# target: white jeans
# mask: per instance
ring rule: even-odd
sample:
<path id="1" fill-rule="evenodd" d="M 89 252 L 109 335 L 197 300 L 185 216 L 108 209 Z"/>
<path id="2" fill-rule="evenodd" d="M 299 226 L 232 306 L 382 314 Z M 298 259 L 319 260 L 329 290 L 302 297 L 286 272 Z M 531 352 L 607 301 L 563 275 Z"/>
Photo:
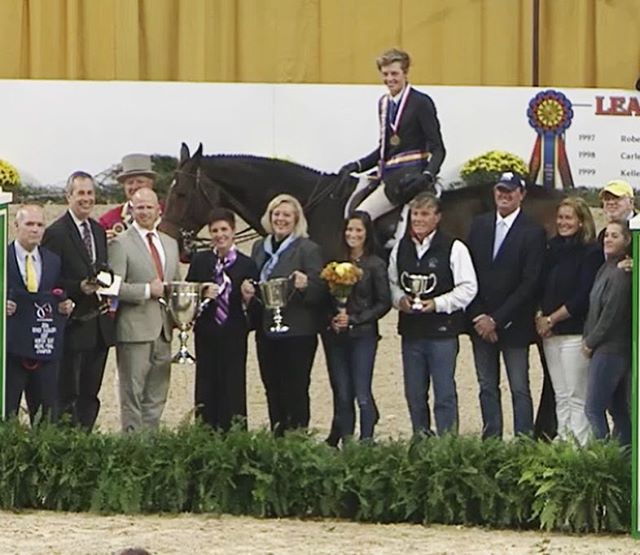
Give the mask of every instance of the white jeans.
<path id="1" fill-rule="evenodd" d="M 543 339 L 543 347 L 555 395 L 557 422 L 558 420 L 558 434 L 561 439 L 566 440 L 572 435 L 581 446 L 585 445 L 589 437 L 589 423 L 585 414 L 585 407 L 589 359 L 584 354 L 582 350 L 582 335 L 559 335 Z"/>

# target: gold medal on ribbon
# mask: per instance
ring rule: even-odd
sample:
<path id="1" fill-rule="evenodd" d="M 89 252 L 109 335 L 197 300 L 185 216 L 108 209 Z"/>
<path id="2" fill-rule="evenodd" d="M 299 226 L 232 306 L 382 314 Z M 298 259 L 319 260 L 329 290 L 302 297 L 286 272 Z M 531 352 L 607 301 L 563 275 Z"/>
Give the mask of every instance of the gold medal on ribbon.
<path id="1" fill-rule="evenodd" d="M 397 146 L 401 143 L 399 135 L 394 133 L 395 134 L 392 134 L 389 140 L 389 141 L 392 146 Z"/>
<path id="2" fill-rule="evenodd" d="M 115 234 L 119 234 L 125 231 L 126 227 L 124 223 L 117 222 L 112 226 L 112 230 L 113 230 Z"/>

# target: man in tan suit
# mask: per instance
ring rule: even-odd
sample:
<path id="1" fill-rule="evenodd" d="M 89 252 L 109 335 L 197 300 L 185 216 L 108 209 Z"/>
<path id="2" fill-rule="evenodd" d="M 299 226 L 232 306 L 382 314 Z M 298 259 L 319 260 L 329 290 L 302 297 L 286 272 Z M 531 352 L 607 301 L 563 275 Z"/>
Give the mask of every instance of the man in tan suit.
<path id="1" fill-rule="evenodd" d="M 136 430 L 142 427 L 157 428 L 166 402 L 170 378 L 172 328 L 170 320 L 159 300 L 163 294 L 163 282 L 179 280 L 179 255 L 177 241 L 157 229 L 160 208 L 156 194 L 150 189 L 144 188 L 137 191 L 132 198 L 134 224 L 109 244 L 109 260 L 114 273 L 122 278 L 119 294 L 119 303 L 116 319 L 116 349 L 120 391 L 122 429 L 126 432 Z"/>

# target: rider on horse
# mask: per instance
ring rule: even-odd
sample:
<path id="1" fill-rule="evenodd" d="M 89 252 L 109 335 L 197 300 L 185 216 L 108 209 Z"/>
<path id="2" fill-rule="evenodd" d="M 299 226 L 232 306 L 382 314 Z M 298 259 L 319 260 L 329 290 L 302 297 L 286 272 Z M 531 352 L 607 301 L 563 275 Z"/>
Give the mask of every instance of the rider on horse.
<path id="1" fill-rule="evenodd" d="M 411 59 L 405 51 L 392 49 L 382 54 L 376 61 L 378 69 L 388 90 L 388 94 L 383 95 L 378 102 L 380 129 L 379 147 L 367 156 L 343 166 L 340 171 L 341 175 L 365 171 L 377 166 L 383 187 L 377 187 L 356 209 L 368 212 L 373 220 L 408 201 L 420 192 L 434 190 L 435 179 L 446 155 L 434 102 L 429 96 L 416 90 L 409 85 L 407 77 Z"/>

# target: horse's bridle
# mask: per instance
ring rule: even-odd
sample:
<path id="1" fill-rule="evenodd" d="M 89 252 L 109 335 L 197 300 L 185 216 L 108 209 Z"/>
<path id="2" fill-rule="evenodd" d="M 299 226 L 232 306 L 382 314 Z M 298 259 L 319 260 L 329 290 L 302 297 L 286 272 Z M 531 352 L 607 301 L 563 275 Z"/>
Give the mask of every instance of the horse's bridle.
<path id="1" fill-rule="evenodd" d="M 339 178 L 329 185 L 321 187 L 322 181 L 328 174 L 320 174 L 317 179 L 313 189 L 307 201 L 302 208 L 306 215 L 309 213 L 326 198 L 331 196 L 339 185 L 341 185 L 344 180 L 343 178 Z"/>
<path id="2" fill-rule="evenodd" d="M 219 191 L 219 195 L 225 198 L 237 213 L 243 213 L 241 205 L 230 195 L 221 190 L 220 186 L 203 172 L 200 166 L 198 166 L 195 174 L 178 169 L 174 170 L 176 174 L 180 174 L 194 179 L 195 183 L 195 191 L 200 192 L 205 199 L 210 208 L 215 208 L 216 204 L 210 195 L 209 188 L 204 186 L 207 182 L 213 187 L 217 187 Z M 235 234 L 236 242 L 239 243 L 250 241 L 261 235 L 249 225 Z M 187 234 L 190 232 L 183 232 L 181 229 L 181 233 Z M 198 239 L 192 236 L 191 240 Z"/>

